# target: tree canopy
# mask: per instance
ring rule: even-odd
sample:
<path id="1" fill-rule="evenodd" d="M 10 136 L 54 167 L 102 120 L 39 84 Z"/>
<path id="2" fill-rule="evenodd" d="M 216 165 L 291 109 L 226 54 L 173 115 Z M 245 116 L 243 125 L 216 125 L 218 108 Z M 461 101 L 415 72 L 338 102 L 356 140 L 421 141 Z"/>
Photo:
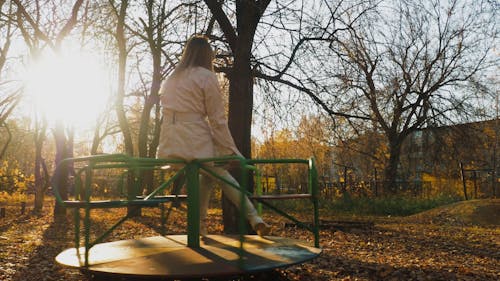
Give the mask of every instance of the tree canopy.
<path id="1" fill-rule="evenodd" d="M 321 124 L 327 131 L 323 137 L 329 146 L 350 145 L 353 150 L 374 159 L 384 168 L 386 181 L 393 182 L 397 179 L 402 142 L 413 132 L 422 128 L 496 118 L 495 105 L 497 78 L 494 74 L 499 58 L 494 52 L 494 44 L 497 39 L 497 9 L 491 1 L 452 0 L 446 1 L 428 0 L 418 2 L 403 0 L 365 1 L 301 1 L 297 0 L 277 1 L 151 1 L 108 0 L 104 1 L 0 0 L 0 131 L 1 158 L 9 160 L 18 157 L 12 143 L 13 131 L 19 139 L 18 127 L 31 132 L 36 144 L 32 156 L 37 164 L 25 172 L 42 178 L 44 165 L 50 173 L 55 154 L 49 147 L 49 133 L 54 132 L 69 153 L 61 156 L 116 152 L 145 157 L 156 157 L 161 119 L 158 95 L 160 83 L 174 68 L 181 54 L 183 44 L 193 34 L 207 34 L 216 50 L 216 68 L 228 98 L 229 126 L 239 148 L 247 158 L 252 156 L 251 137 L 258 137 L 255 128 L 270 129 L 266 124 L 276 125 L 279 130 L 295 128 L 305 116 L 327 117 L 330 121 Z M 366 149 L 355 143 L 371 134 L 382 135 L 380 142 L 384 149 Z M 48 59 L 52 62 L 37 71 L 55 79 L 39 79 L 34 91 L 28 86 L 35 78 L 29 75 L 35 66 Z M 44 98 L 61 91 L 43 112 L 36 104 L 35 96 Z M 76 124 L 70 116 L 84 117 L 76 111 L 83 108 L 92 114 L 86 125 Z M 54 57 L 65 58 L 83 57 L 83 60 L 72 60 L 67 78 L 61 71 L 64 63 Z M 101 83 L 90 79 L 89 71 L 106 76 L 100 90 L 85 87 Z M 77 98 L 74 93 L 92 104 L 102 104 L 99 110 Z M 58 132 L 55 119 L 67 122 Z M 65 116 L 53 116 L 65 108 Z"/>

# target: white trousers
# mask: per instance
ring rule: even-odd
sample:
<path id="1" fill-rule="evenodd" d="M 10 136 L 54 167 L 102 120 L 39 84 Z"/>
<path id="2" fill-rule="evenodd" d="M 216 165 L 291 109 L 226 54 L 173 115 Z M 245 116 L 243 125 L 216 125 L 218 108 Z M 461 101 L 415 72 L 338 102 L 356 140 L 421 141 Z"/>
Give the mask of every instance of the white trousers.
<path id="1" fill-rule="evenodd" d="M 241 211 L 241 192 L 236 188 L 225 183 L 222 183 L 222 189 L 226 197 L 242 212 L 243 212 L 253 228 L 258 224 L 263 222 L 262 218 L 258 214 L 252 203 L 247 196 L 244 196 L 246 211 Z M 205 173 L 200 173 L 200 219 L 202 223 L 206 220 L 210 197 L 214 187 L 214 182 L 216 179 L 212 176 Z M 228 171 L 222 168 L 211 166 L 209 169 L 216 174 L 239 187 L 239 184 L 231 175 Z"/>

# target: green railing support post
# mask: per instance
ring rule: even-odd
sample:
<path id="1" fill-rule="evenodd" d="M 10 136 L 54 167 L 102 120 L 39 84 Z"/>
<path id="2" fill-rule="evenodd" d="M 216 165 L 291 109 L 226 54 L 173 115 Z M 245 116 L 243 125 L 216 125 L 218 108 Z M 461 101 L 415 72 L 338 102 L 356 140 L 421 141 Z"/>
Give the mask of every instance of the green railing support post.
<path id="1" fill-rule="evenodd" d="M 188 208 L 187 217 L 187 241 L 188 247 L 195 248 L 200 248 L 199 234 L 200 236 L 200 220 L 199 201 L 200 203 L 199 194 L 199 166 L 200 164 L 196 161 L 192 161 L 186 165 L 186 170 L 187 192 L 188 196 L 187 201 Z"/>
<path id="2" fill-rule="evenodd" d="M 240 268 L 244 268 L 244 250 L 243 246 L 245 238 L 244 236 L 247 232 L 246 225 L 246 214 L 247 204 L 245 198 L 248 191 L 249 171 L 246 164 L 246 159 L 240 159 L 241 174 L 240 195 L 240 205 L 238 225 L 239 233 L 239 242 L 240 242 L 238 250 L 238 254 L 239 258 L 238 260 L 238 264 Z"/>
<path id="3" fill-rule="evenodd" d="M 74 208 L 73 213 L 74 211 L 74 224 L 75 238 L 74 236 L 75 249 L 77 250 L 77 254 L 79 255 L 80 241 L 80 209 L 78 208 Z M 80 200 L 81 198 L 82 183 L 81 178 L 81 174 L 84 170 L 83 168 L 80 172 L 76 174 L 75 179 L 75 190 L 74 188 L 75 196 L 75 200 Z"/>
<path id="4" fill-rule="evenodd" d="M 80 255 L 80 250 L 79 252 L 80 244 L 80 209 L 78 208 L 74 208 L 73 212 L 74 214 L 74 232 L 75 230 L 74 240 L 75 248 L 77 252 L 77 255 Z"/>
<path id="5" fill-rule="evenodd" d="M 91 223 L 90 216 L 91 210 L 89 204 L 85 205 L 84 224 L 84 239 L 85 249 L 84 258 L 85 266 L 88 266 L 89 249 L 90 241 L 90 233 Z M 91 164 L 85 168 L 85 201 L 90 203 L 91 193 L 91 185 L 93 173 L 92 164 Z"/>
<path id="6" fill-rule="evenodd" d="M 310 186 L 310 193 L 312 196 L 312 200 L 314 211 L 313 209 L 314 215 L 314 226 L 313 224 L 314 241 L 315 247 L 318 248 L 320 247 L 319 242 L 319 212 L 318 195 L 319 197 L 318 190 L 318 179 L 317 170 L 315 165 L 314 158 L 311 158 L 309 162 L 309 167 L 310 171 L 309 174 L 310 180 L 309 178 Z"/>
<path id="7" fill-rule="evenodd" d="M 254 168 L 253 171 L 255 172 L 256 184 L 256 195 L 258 196 L 262 196 L 263 192 L 261 182 L 261 176 L 260 171 L 256 168 Z M 257 211 L 260 217 L 262 214 L 262 203 L 258 202 L 257 203 Z"/>

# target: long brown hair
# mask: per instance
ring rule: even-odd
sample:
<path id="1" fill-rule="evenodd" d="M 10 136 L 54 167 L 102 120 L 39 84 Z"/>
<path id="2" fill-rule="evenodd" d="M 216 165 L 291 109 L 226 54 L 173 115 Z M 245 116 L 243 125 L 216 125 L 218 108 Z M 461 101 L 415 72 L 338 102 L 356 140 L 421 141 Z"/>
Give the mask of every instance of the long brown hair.
<path id="1" fill-rule="evenodd" d="M 187 42 L 185 47 L 181 58 L 179 63 L 171 75 L 174 76 L 189 68 L 199 66 L 213 71 L 213 51 L 210 45 L 206 36 L 200 35 L 193 35 Z"/>

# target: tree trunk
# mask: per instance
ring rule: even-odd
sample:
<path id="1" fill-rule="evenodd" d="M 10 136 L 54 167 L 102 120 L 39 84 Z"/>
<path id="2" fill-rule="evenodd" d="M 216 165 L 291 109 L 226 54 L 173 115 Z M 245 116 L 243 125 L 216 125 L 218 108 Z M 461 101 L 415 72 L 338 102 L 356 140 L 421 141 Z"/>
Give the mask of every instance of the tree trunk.
<path id="1" fill-rule="evenodd" d="M 389 157 L 388 162 L 385 168 L 384 189 L 393 193 L 397 191 L 398 170 L 399 160 L 400 162 L 401 142 L 397 139 L 389 139 Z"/>
<path id="2" fill-rule="evenodd" d="M 34 172 L 35 180 L 34 184 L 35 186 L 34 212 L 35 213 L 39 213 L 42 211 L 44 198 L 45 186 L 45 181 L 42 175 L 42 154 L 43 144 L 45 139 L 46 129 L 47 124 L 45 120 L 41 120 L 42 124 L 41 128 L 37 127 L 39 123 L 38 120 L 35 121 L 37 125 L 35 131 L 35 168 Z"/>
<path id="3" fill-rule="evenodd" d="M 101 124 L 97 123 L 94 130 L 94 134 L 91 146 L 90 153 L 91 155 L 95 155 L 97 154 L 100 143 L 100 125 Z"/>
<path id="4" fill-rule="evenodd" d="M 229 91 L 229 114 L 228 118 L 229 128 L 235 141 L 236 145 L 245 158 L 251 158 L 251 146 L 250 142 L 253 101 L 253 85 L 250 70 L 250 63 L 248 58 L 249 54 L 244 54 L 245 50 L 240 50 L 239 54 L 235 54 L 235 59 L 232 72 L 229 78 L 230 82 Z M 227 199 L 223 197 L 222 205 L 223 211 L 224 232 L 229 233 L 238 233 L 238 223 L 239 213 L 235 206 Z M 239 181 L 240 176 L 240 171 L 230 171 L 233 176 Z M 249 184 L 248 187 L 252 190 L 253 186 Z"/>
<path id="5" fill-rule="evenodd" d="M 61 121 L 58 121 L 55 128 L 54 135 L 56 145 L 55 166 L 58 167 L 59 163 L 64 159 L 68 157 L 68 148 L 67 139 L 64 130 L 64 126 Z M 56 185 L 63 200 L 68 200 L 68 190 L 67 186 L 68 182 L 68 167 L 62 166 L 54 172 L 51 180 L 52 186 Z M 54 217 L 61 216 L 66 216 L 66 209 L 56 201 L 54 212 Z"/>
<path id="6" fill-rule="evenodd" d="M 119 125 L 122 132 L 124 144 L 125 153 L 130 156 L 134 156 L 134 147 L 130 128 L 124 106 L 125 90 L 127 58 L 127 54 L 125 30 L 125 19 L 129 2 L 126 0 L 122 0 L 119 9 L 117 12 L 117 23 L 115 36 L 117 44 L 118 54 L 118 76 L 117 95 L 115 107 Z M 127 183 L 127 193 L 129 199 L 136 197 L 133 181 L 129 180 Z M 128 214 L 140 215 L 140 209 L 138 212 L 137 208 L 128 207 L 127 210 Z M 129 175 L 129 179 L 134 177 L 133 175 Z"/>
<path id="7" fill-rule="evenodd" d="M 467 188 L 466 184 L 466 180 L 464 168 L 463 162 L 460 162 L 460 168 L 462 183 L 464 196 L 465 200 L 468 200 Z"/>
<path id="8" fill-rule="evenodd" d="M 4 122 L 3 123 L 3 124 L 7 132 L 8 137 L 0 152 L 0 159 L 4 159 L 3 158 L 12 139 L 12 133 L 11 133 L 8 125 Z"/>
<path id="9" fill-rule="evenodd" d="M 151 48 L 153 59 L 153 72 L 151 86 L 149 95 L 146 99 L 141 117 L 138 140 L 139 157 L 148 157 L 156 154 L 157 144 L 156 147 L 154 141 L 158 138 L 154 135 L 151 143 L 148 142 L 150 133 L 151 111 L 159 99 L 159 93 L 161 82 L 161 50 L 151 46 Z M 141 173 L 140 181 L 142 182 L 142 186 L 149 194 L 153 189 L 153 171 L 147 170 Z M 160 131 L 154 130 L 154 133 L 159 135 Z M 158 119 L 154 120 L 158 122 Z"/>
<path id="10" fill-rule="evenodd" d="M 118 20 L 115 37 L 116 36 L 118 52 L 118 77 L 117 96 L 115 108 L 120 127 L 124 139 L 125 153 L 131 156 L 134 154 L 132 137 L 124 108 L 125 86 L 126 65 L 127 61 L 126 39 L 124 33 L 126 12 L 128 5 L 128 1 L 122 1 L 118 15 Z"/>
<path id="11" fill-rule="evenodd" d="M 253 102 L 253 78 L 250 72 L 250 65 L 249 61 L 244 61 L 248 58 L 238 58 L 236 55 L 234 63 L 234 67 L 230 76 L 229 97 L 229 128 L 237 146 L 241 153 L 247 158 L 251 158 L 251 126 Z"/>
<path id="12" fill-rule="evenodd" d="M 141 114 L 138 142 L 139 156 L 142 157 L 146 157 L 149 155 L 148 150 L 148 143 L 150 127 L 151 110 L 155 104 L 152 100 L 158 100 L 158 94 L 160 86 L 160 80 L 161 78 L 159 74 L 159 70 L 155 67 L 153 75 L 153 79 L 149 95 L 149 98 L 146 99 L 143 110 Z M 154 62 L 155 66 L 158 63 Z"/>
<path id="13" fill-rule="evenodd" d="M 253 78 L 250 61 L 253 38 L 253 32 L 240 32 L 238 38 L 238 42 L 237 46 L 234 50 L 234 62 L 232 70 L 229 76 L 229 104 L 228 125 L 236 145 L 245 158 L 251 158 L 251 127 L 253 103 Z M 224 229 L 225 233 L 238 233 L 238 224 L 239 212 L 233 204 L 227 199 L 224 196 L 222 201 Z M 230 171 L 238 181 L 241 175 L 239 171 Z M 248 184 L 249 192 L 253 191 L 253 184 L 252 177 L 247 177 L 251 180 Z"/>
<path id="14" fill-rule="evenodd" d="M 253 75 L 251 69 L 251 52 L 255 33 L 259 20 L 269 4 L 270 0 L 255 1 L 249 0 L 240 0 L 236 1 L 236 30 L 231 24 L 231 22 L 222 8 L 222 4 L 216 1 L 205 0 L 206 4 L 219 24 L 231 48 L 234 60 L 229 76 L 229 128 L 235 141 L 236 145 L 242 154 L 247 158 L 251 158 L 251 127 L 253 103 Z M 227 199 L 223 199 L 223 211 L 224 231 L 227 233 L 234 233 L 237 228 L 237 224 L 238 213 L 236 209 Z M 248 185 L 249 189 L 253 189 L 253 185 L 250 181 Z M 233 171 L 233 175 L 239 176 Z M 252 177 L 248 177 L 251 181 Z"/>

